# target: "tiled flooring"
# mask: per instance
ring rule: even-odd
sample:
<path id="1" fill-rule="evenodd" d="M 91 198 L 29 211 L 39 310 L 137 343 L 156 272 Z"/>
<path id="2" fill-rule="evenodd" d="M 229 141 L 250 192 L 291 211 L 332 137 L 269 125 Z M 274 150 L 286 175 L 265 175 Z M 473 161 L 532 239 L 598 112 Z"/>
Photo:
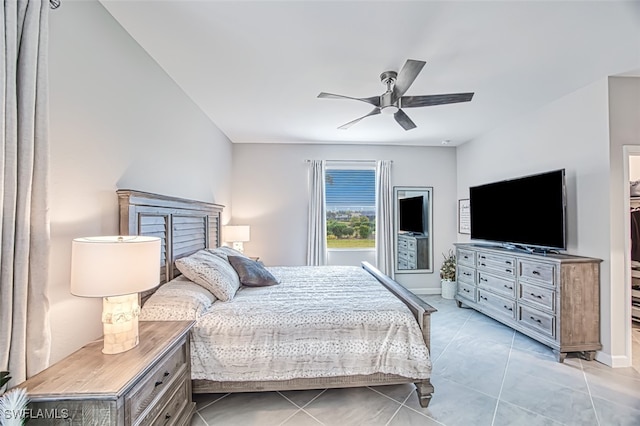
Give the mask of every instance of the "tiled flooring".
<path id="1" fill-rule="evenodd" d="M 198 410 L 191 425 L 229 426 L 312 425 L 344 426 L 357 425 L 443 425 L 447 426 L 520 425 L 526 426 L 547 425 L 578 425 L 583 426 L 640 425 L 640 373 L 632 368 L 611 369 L 595 361 L 589 362 L 569 356 L 562 365 L 556 362 L 550 349 L 473 310 L 456 308 L 455 302 L 434 295 L 424 298 L 440 311 L 432 316 L 432 357 L 434 364 L 432 380 L 436 390 L 429 408 L 420 408 L 412 385 L 405 385 L 365 388 L 217 395 L 194 395 Z"/>

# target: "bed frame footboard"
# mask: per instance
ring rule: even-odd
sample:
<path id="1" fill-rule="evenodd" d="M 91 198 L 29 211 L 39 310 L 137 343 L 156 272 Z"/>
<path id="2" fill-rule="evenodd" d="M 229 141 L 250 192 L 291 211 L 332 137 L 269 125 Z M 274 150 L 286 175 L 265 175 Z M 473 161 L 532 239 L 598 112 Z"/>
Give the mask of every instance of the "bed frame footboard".
<path id="1" fill-rule="evenodd" d="M 437 312 L 436 309 L 396 282 L 389 277 L 385 275 L 368 262 L 362 262 L 362 267 L 375 277 L 379 281 L 390 291 L 403 302 L 406 304 L 413 314 L 421 329 L 424 342 L 431 353 L 430 336 L 430 317 L 432 313 Z M 420 405 L 426 408 L 431 400 L 434 389 L 429 378 L 415 383 Z"/>

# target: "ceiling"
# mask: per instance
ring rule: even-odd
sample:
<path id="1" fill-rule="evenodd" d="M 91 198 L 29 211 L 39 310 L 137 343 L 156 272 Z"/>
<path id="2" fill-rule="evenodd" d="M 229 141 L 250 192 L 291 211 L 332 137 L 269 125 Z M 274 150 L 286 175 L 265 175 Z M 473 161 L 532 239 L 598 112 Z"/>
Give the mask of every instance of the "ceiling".
<path id="1" fill-rule="evenodd" d="M 611 75 L 633 74 L 640 68 L 640 2 L 444 1 L 274 1 L 100 0 L 105 8 L 234 143 L 344 143 L 391 144 L 433 146 L 448 140 L 453 147 L 596 81 Z M 418 127 L 405 132 L 392 117 L 383 114 L 367 118 L 345 131 L 336 127 L 368 113 L 372 105 L 352 100 L 317 99 L 321 91 L 356 97 L 377 96 L 385 91 L 379 76 L 385 70 L 399 71 L 407 58 L 428 62 L 405 95 L 475 92 L 472 102 L 418 108 L 404 109 Z"/>

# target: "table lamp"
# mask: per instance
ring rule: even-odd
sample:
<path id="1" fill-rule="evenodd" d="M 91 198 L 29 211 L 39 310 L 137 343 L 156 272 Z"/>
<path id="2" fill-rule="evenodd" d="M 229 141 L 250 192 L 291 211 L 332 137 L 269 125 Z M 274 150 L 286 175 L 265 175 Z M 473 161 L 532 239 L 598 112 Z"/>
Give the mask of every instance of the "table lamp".
<path id="1" fill-rule="evenodd" d="M 224 227 L 224 237 L 226 242 L 233 242 L 233 249 L 243 252 L 243 242 L 247 242 L 250 241 L 250 226 L 246 225 L 228 225 Z"/>
<path id="2" fill-rule="evenodd" d="M 103 297 L 103 310 L 102 317 L 104 336 L 104 346 L 102 352 L 106 354 L 114 354 L 124 352 L 137 346 L 139 340 L 138 336 L 139 292 L 153 288 L 160 283 L 160 239 L 155 237 L 137 236 L 101 236 L 74 239 L 72 243 L 71 270 L 71 293 L 77 296 L 88 297 Z"/>

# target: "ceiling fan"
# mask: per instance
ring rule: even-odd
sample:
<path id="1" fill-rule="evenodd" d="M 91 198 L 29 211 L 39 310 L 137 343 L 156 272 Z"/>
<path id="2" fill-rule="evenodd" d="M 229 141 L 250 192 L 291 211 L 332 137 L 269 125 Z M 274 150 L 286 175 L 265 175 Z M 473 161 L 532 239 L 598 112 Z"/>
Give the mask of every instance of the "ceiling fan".
<path id="1" fill-rule="evenodd" d="M 365 116 L 356 119 L 337 128 L 341 129 L 347 129 L 367 117 L 383 113 L 393 114 L 396 121 L 406 130 L 411 130 L 417 126 L 402 109 L 472 101 L 473 92 L 464 93 L 433 95 L 409 96 L 403 96 L 417 77 L 427 62 L 408 59 L 398 74 L 394 71 L 385 71 L 380 76 L 382 83 L 386 85 L 387 89 L 382 95 L 365 98 L 359 98 L 321 92 L 317 98 L 340 99 L 350 99 L 365 102 L 374 106 L 373 110 Z"/>

